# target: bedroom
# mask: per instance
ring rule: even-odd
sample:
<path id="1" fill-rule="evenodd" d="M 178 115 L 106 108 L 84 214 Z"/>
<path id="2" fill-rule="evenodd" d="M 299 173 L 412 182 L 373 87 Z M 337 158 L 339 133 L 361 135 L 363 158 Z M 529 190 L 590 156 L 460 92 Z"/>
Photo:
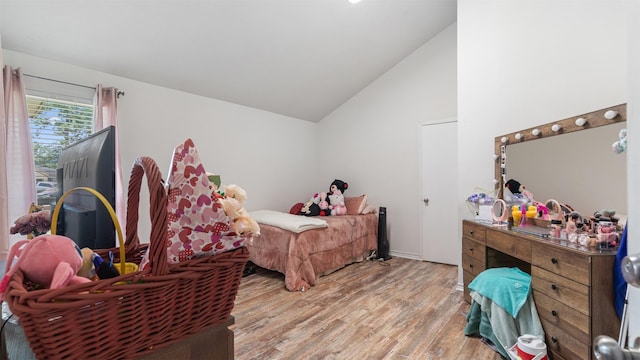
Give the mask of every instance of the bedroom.
<path id="1" fill-rule="evenodd" d="M 553 5 L 553 15 L 540 24 L 538 20 L 552 5 L 511 6 L 501 1 L 457 1 L 457 21 L 376 80 L 320 122 L 314 123 L 214 99 L 210 99 L 13 51 L 3 47 L 4 62 L 50 78 L 85 84 L 104 83 L 126 91 L 126 96 L 118 104 L 124 165 L 131 163 L 136 156 L 145 154 L 157 159 L 163 169 L 167 168 L 172 147 L 187 136 L 193 136 L 206 162 L 228 182 L 240 184 L 249 191 L 248 206 L 254 209 L 271 208 L 285 210 L 317 189 L 324 189 L 334 177 L 348 179 L 354 192 L 367 194 L 373 204 L 388 206 L 392 255 L 421 259 L 419 185 L 418 154 L 417 124 L 458 116 L 458 138 L 440 144 L 457 148 L 459 162 L 450 170 L 457 174 L 458 219 L 470 217 L 463 200 L 477 186 L 489 188 L 493 179 L 491 155 L 494 136 L 534 124 L 623 102 L 637 103 L 637 81 L 626 93 L 627 63 L 639 63 L 626 58 L 627 33 L 624 10 L 610 2 L 593 2 L 578 6 L 576 2 L 562 2 L 563 6 Z M 234 159 L 220 158 L 221 149 L 235 148 L 241 145 Z M 345 147 L 317 151 L 329 138 Z M 215 143 L 199 129 L 217 136 Z M 460 253 L 460 243 L 456 240 L 452 251 Z M 181 126 L 158 132 L 178 121 Z M 630 188 L 629 199 L 638 199 L 637 194 Z M 614 57 L 603 49 L 618 49 Z M 629 48 L 629 56 L 637 56 L 637 49 Z M 632 166 L 629 176 L 637 176 Z M 508 40 L 509 48 L 500 46 Z M 139 136 L 151 131 L 152 136 Z M 638 210 L 630 208 L 630 215 Z"/>

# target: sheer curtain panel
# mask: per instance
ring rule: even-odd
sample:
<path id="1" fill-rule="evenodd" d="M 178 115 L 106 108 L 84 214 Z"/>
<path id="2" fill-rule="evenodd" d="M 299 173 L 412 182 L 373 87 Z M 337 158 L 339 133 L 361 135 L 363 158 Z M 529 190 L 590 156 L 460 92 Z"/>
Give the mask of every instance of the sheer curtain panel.
<path id="1" fill-rule="evenodd" d="M 119 139 L 117 121 L 117 89 L 113 87 L 104 87 L 99 84 L 96 87 L 96 92 L 94 98 L 94 132 L 112 125 L 115 127 L 116 131 L 115 141 L 116 145 L 116 151 L 115 155 L 116 163 L 115 179 L 116 209 L 116 214 L 121 224 L 126 224 L 126 207 L 123 188 L 121 158 L 120 154 Z"/>
<path id="2" fill-rule="evenodd" d="M 13 69 L 8 65 L 3 67 L 2 81 L 3 85 L 2 110 L 0 121 L 2 125 L 0 144 L 3 158 L 0 162 L 0 183 L 0 213 L 2 217 L 0 224 L 0 257 L 6 258 L 10 244 L 24 236 L 18 235 L 9 236 L 9 228 L 17 218 L 27 213 L 30 205 L 36 201 L 35 180 L 35 167 L 33 157 L 31 134 L 26 102 L 26 97 L 22 74 L 20 69 Z"/>

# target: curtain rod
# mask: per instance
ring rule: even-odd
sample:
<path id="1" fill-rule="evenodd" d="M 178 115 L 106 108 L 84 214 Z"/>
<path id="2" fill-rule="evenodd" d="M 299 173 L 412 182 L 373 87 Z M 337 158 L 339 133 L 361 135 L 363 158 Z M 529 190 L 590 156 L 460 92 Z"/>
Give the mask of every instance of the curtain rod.
<path id="1" fill-rule="evenodd" d="M 64 81 L 52 79 L 34 75 L 23 73 L 24 76 L 26 76 L 43 80 L 51 81 L 64 84 L 81 87 L 94 90 L 97 88 L 93 87 Z M 126 95 L 124 91 L 117 91 L 116 93 L 116 97 L 119 98 L 122 94 L 122 96 Z"/>

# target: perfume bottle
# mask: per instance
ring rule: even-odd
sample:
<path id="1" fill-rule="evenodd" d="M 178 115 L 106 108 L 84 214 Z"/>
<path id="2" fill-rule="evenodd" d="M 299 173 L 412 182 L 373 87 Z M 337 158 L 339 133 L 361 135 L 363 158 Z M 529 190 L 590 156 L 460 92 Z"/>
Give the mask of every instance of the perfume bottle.
<path id="1" fill-rule="evenodd" d="M 520 221 L 519 226 L 527 226 L 527 208 L 524 204 L 522 207 L 521 213 L 521 217 Z"/>

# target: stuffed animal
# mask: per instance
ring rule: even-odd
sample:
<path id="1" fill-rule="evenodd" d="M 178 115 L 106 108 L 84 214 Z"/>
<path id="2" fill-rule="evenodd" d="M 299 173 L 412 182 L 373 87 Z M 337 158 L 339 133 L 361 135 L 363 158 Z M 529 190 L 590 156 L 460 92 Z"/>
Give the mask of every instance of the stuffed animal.
<path id="1" fill-rule="evenodd" d="M 245 190 L 236 185 L 224 186 L 225 197 L 220 199 L 226 214 L 234 220 L 232 225 L 235 233 L 240 235 L 250 233 L 254 235 L 260 235 L 260 229 L 258 224 L 252 219 L 244 208 L 244 202 L 247 197 Z"/>
<path id="2" fill-rule="evenodd" d="M 341 191 L 336 188 L 329 196 L 330 203 L 329 207 L 331 210 L 331 215 L 345 215 L 347 211 L 345 203 L 344 198 Z"/>
<path id="3" fill-rule="evenodd" d="M 331 211 L 331 215 L 346 215 L 346 208 L 343 194 L 348 187 L 348 183 L 341 180 L 335 179 L 330 186 L 330 191 L 328 196 L 329 200 L 329 208 Z"/>
<path id="4" fill-rule="evenodd" d="M 345 182 L 341 180 L 335 179 L 331 184 L 329 194 L 333 193 L 336 189 L 339 190 L 343 195 L 348 187 L 348 183 Z"/>
<path id="5" fill-rule="evenodd" d="M 318 216 L 320 213 L 320 208 L 318 204 L 314 202 L 314 198 L 311 198 L 308 202 L 304 204 L 300 211 L 300 215 L 309 216 Z"/>
<path id="6" fill-rule="evenodd" d="M 90 248 L 86 247 L 81 249 L 81 253 L 83 261 L 81 268 L 78 270 L 77 275 L 93 280 L 97 280 L 96 270 L 94 264 L 94 252 Z"/>
<path id="7" fill-rule="evenodd" d="M 58 235 L 41 235 L 31 240 L 25 240 L 19 241 L 12 246 L 8 258 L 5 270 L 5 275 L 0 285 L 0 299 L 4 299 L 4 295 L 11 277 L 19 268 L 29 280 L 45 288 L 55 289 L 78 283 L 90 282 L 90 279 L 76 275 L 84 263 L 80 248 L 69 238 Z M 12 265 L 13 259 L 17 256 L 17 261 Z"/>
<path id="8" fill-rule="evenodd" d="M 318 204 L 320 211 L 319 215 L 322 216 L 327 216 L 331 214 L 329 207 L 329 203 L 327 200 L 327 193 L 323 192 L 322 191 L 319 195 L 319 200 Z"/>

